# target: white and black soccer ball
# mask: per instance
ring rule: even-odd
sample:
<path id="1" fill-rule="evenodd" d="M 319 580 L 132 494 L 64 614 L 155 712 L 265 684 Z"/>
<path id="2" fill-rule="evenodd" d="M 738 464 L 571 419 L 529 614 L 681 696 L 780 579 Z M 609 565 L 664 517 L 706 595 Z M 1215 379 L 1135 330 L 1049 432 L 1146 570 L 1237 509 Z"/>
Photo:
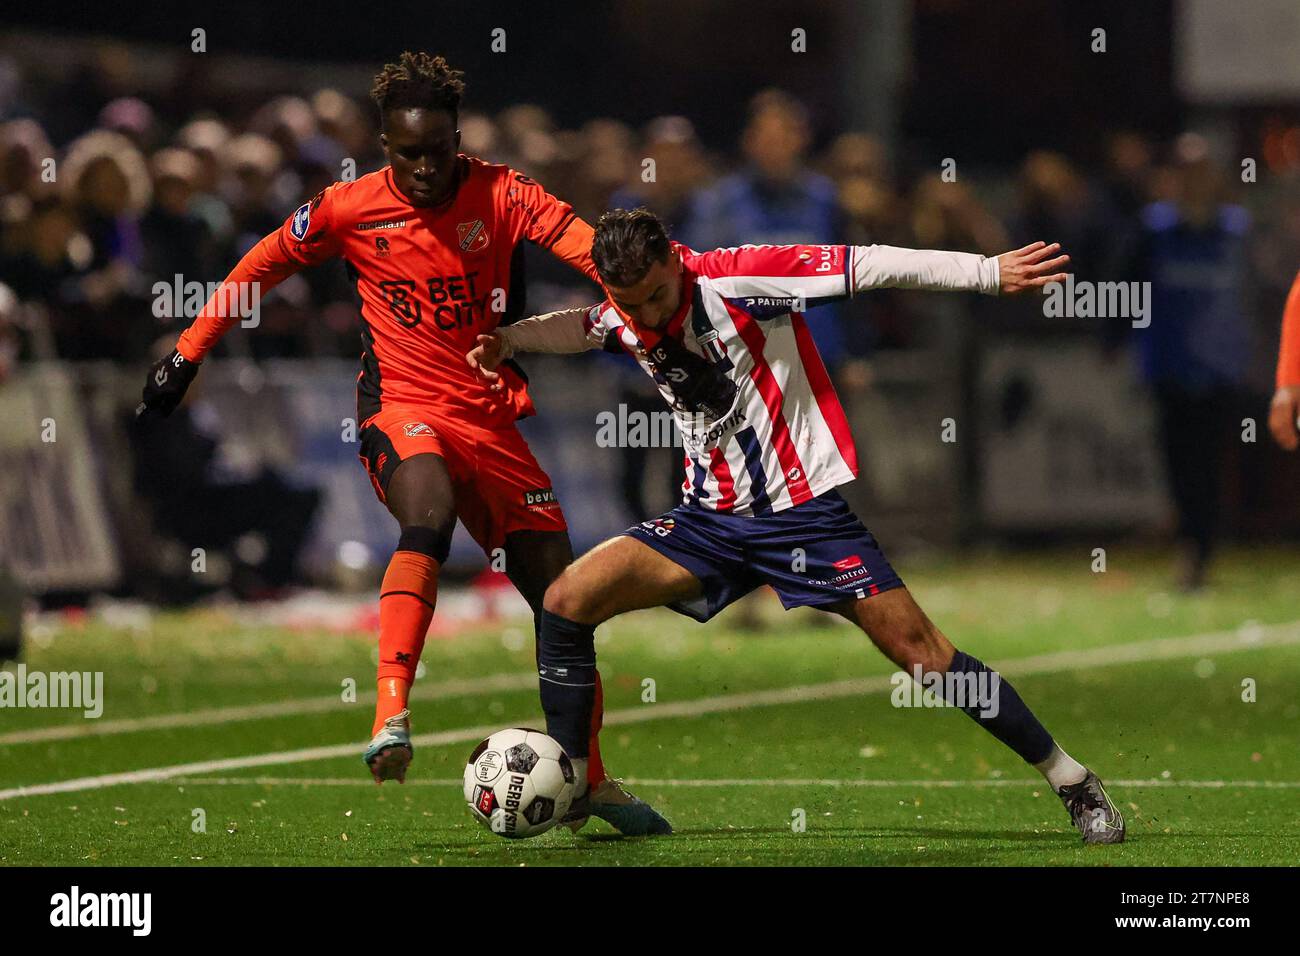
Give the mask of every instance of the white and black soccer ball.
<path id="1" fill-rule="evenodd" d="M 464 774 L 464 796 L 475 817 L 494 832 L 508 838 L 521 838 L 539 835 L 558 823 L 568 811 L 574 795 L 575 774 L 571 761 L 559 743 L 545 733 L 527 728 L 512 728 L 496 732 L 475 747 L 468 760 Z"/>

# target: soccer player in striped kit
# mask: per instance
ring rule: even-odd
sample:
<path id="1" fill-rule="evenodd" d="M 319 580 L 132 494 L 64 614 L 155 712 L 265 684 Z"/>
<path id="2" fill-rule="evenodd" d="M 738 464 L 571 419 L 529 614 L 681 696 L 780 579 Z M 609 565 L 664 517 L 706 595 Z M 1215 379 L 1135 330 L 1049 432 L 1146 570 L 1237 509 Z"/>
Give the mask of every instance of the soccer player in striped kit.
<path id="1" fill-rule="evenodd" d="M 594 348 L 627 351 L 651 375 L 674 412 L 687 454 L 683 504 L 657 519 L 642 522 L 576 560 L 547 590 L 540 629 L 539 678 L 548 729 L 581 767 L 595 683 L 594 627 L 618 614 L 663 605 L 703 622 L 759 585 L 772 585 L 785 607 L 812 606 L 841 615 L 859 626 L 886 656 L 910 674 L 940 677 L 945 696 L 1041 772 L 1064 803 L 1086 844 L 1122 842 L 1125 822 L 1096 775 L 1063 751 L 1007 681 L 952 645 L 920 609 L 872 537 L 835 489 L 857 476 L 858 464 L 852 433 L 801 314 L 805 309 L 880 287 L 1013 295 L 1065 279 L 1059 246 L 1039 242 L 995 258 L 963 253 L 834 245 L 746 246 L 698 253 L 670 240 L 660 220 L 647 210 L 616 210 L 601 217 L 594 234 L 593 259 L 609 298 L 599 306 L 541 315 L 481 336 L 466 360 L 491 380 L 498 363 L 521 351 L 576 352 Z"/>

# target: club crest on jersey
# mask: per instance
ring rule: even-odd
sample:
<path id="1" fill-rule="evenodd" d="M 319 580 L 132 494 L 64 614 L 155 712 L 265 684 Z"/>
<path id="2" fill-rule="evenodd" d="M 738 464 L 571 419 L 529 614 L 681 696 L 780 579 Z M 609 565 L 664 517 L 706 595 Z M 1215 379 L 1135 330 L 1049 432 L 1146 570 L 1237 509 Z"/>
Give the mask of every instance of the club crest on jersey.
<path id="1" fill-rule="evenodd" d="M 698 338 L 699 343 L 706 353 L 710 360 L 716 364 L 726 363 L 728 356 L 727 348 L 716 330 L 711 330 Z"/>
<path id="2" fill-rule="evenodd" d="M 307 235 L 309 224 L 311 208 L 311 203 L 305 203 L 296 210 L 292 217 L 290 228 L 291 233 L 296 240 L 303 241 Z"/>
<path id="3" fill-rule="evenodd" d="M 423 435 L 433 436 L 435 434 L 432 428 L 426 424 L 421 422 L 413 422 L 403 425 L 403 431 L 409 437 L 415 437 Z"/>
<path id="4" fill-rule="evenodd" d="M 484 223 L 482 219 L 477 219 L 471 222 L 462 223 L 457 226 L 460 248 L 465 252 L 480 252 L 489 245 L 489 236 Z"/>

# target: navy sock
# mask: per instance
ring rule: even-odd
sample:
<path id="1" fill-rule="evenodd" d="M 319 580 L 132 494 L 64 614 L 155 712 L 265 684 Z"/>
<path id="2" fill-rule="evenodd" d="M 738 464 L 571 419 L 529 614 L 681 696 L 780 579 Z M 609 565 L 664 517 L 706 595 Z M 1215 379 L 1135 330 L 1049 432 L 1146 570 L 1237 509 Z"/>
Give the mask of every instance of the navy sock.
<path id="1" fill-rule="evenodd" d="M 1053 738 L 1033 714 L 1010 683 L 979 660 L 958 650 L 947 673 L 957 676 L 963 685 L 964 699 L 960 697 L 955 702 L 981 726 L 1031 764 L 1041 763 L 1051 754 L 1054 744 Z M 945 700 L 954 682 L 945 681 Z"/>
<path id="2" fill-rule="evenodd" d="M 544 610 L 538 618 L 538 668 L 541 703 L 547 722 L 547 733 L 560 743 L 571 758 L 586 759 L 589 754 L 590 727 L 595 698 L 596 658 L 594 647 L 594 626 L 581 624 Z"/>

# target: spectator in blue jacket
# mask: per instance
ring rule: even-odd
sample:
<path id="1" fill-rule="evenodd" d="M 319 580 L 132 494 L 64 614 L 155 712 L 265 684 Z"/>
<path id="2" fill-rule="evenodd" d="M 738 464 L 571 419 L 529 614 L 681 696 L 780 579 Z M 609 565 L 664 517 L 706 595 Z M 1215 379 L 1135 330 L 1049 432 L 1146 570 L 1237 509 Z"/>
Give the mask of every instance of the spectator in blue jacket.
<path id="1" fill-rule="evenodd" d="M 1247 306 L 1249 216 L 1242 207 L 1224 201 L 1224 181 L 1202 138 L 1185 134 L 1176 145 L 1179 191 L 1177 201 L 1152 203 L 1142 211 L 1140 238 L 1131 278 L 1152 283 L 1148 326 L 1135 332 L 1140 371 L 1155 399 L 1164 465 L 1178 516 L 1183 559 L 1180 583 L 1189 590 L 1201 587 L 1219 534 L 1222 474 L 1240 425 L 1241 398 L 1247 387 L 1253 346 Z"/>
<path id="2" fill-rule="evenodd" d="M 679 234 L 686 245 L 698 250 L 749 244 L 837 243 L 843 241 L 842 220 L 834 182 L 806 167 L 806 157 L 812 138 L 806 107 L 791 95 L 771 88 L 756 95 L 750 104 L 749 117 L 742 138 L 742 149 L 747 165 L 742 171 L 726 176 L 695 194 Z M 844 358 L 844 340 L 840 326 L 840 310 L 832 305 L 811 311 L 806 319 L 826 365 L 834 372 Z"/>

